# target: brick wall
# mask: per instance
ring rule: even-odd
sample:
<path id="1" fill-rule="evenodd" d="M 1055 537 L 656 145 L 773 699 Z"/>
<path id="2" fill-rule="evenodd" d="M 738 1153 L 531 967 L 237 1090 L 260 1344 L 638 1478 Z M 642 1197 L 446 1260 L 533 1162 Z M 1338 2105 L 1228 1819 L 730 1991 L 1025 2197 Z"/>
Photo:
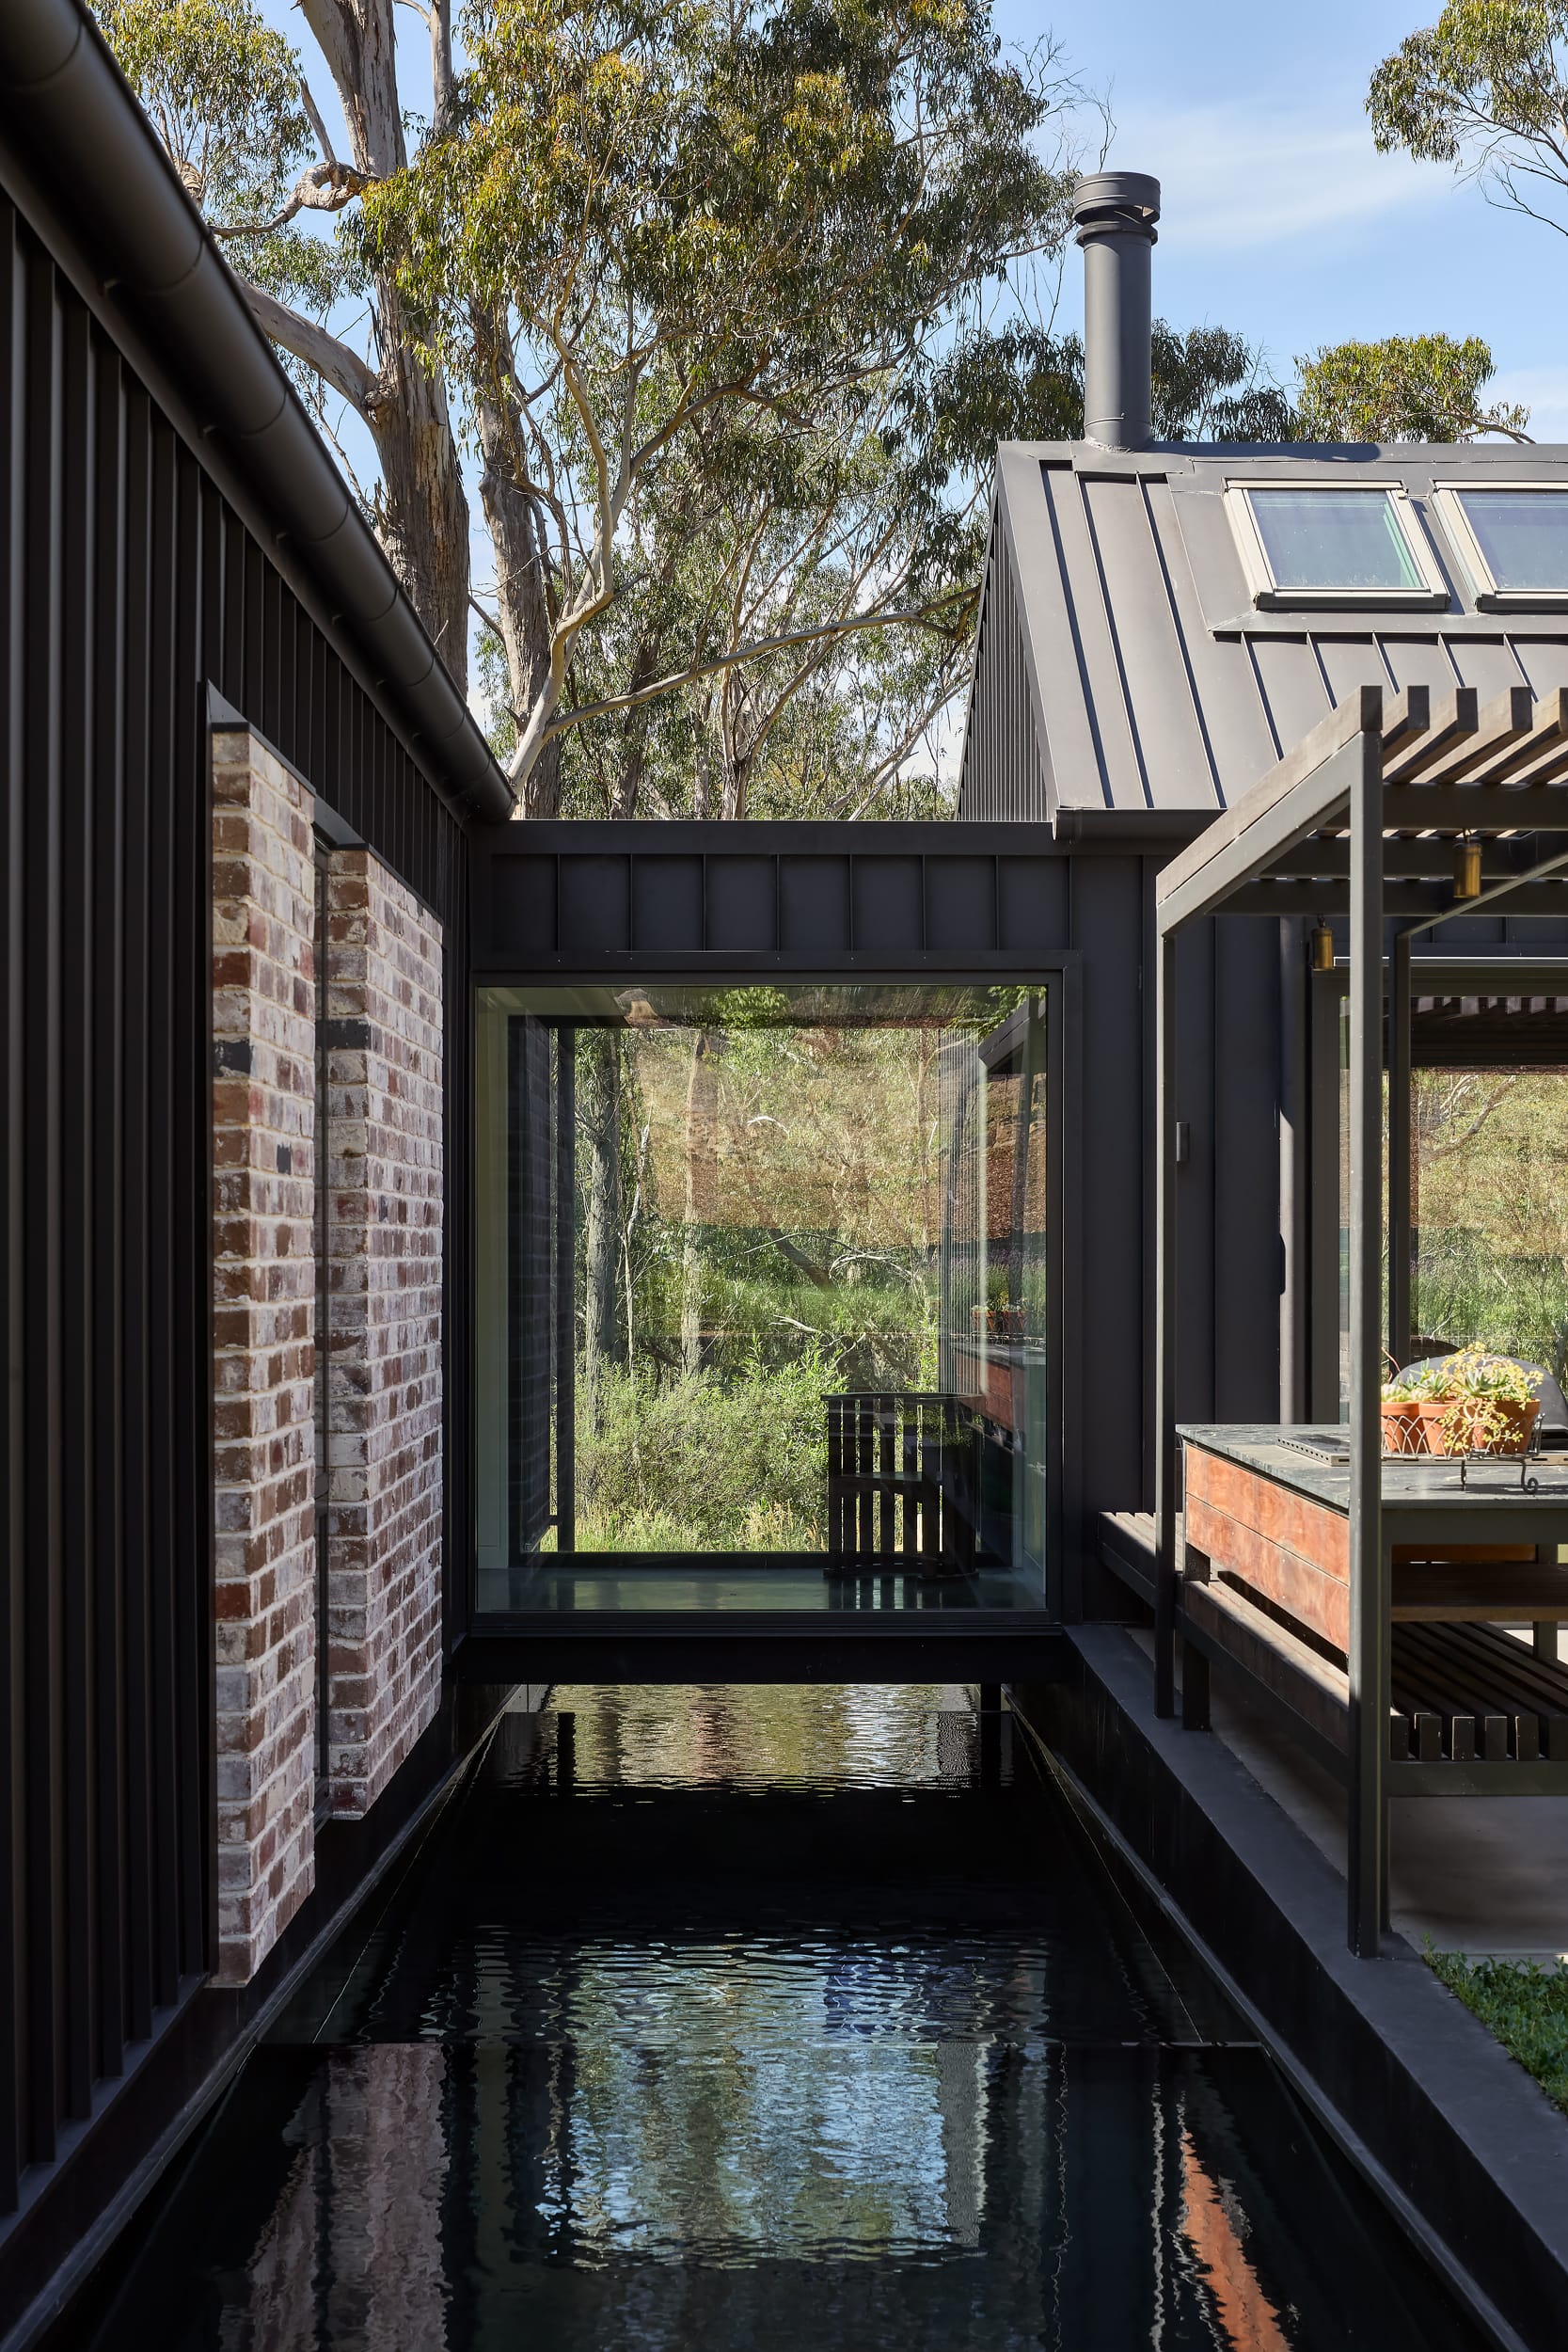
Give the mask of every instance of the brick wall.
<path id="1" fill-rule="evenodd" d="M 214 1038 L 216 1736 L 219 1982 L 246 1982 L 314 1883 L 313 1208 L 314 1091 L 312 799 L 297 780 L 247 733 L 214 736 Z"/>
<path id="2" fill-rule="evenodd" d="M 328 1777 L 334 1813 L 365 1813 L 435 1713 L 439 1695 L 441 1586 L 442 975 L 440 925 L 367 850 L 335 852 L 328 883 L 329 1418 L 329 1650 Z"/>

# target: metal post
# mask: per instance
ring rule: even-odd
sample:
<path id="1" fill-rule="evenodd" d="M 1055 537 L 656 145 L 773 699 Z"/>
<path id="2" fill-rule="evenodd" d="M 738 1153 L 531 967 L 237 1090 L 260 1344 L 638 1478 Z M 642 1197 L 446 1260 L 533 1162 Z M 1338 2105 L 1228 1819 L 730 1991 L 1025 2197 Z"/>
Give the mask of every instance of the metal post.
<path id="1" fill-rule="evenodd" d="M 576 1340 L 575 1305 L 576 1239 L 575 1026 L 564 1022 L 558 1025 L 556 1133 L 556 1518 L 558 1552 L 575 1552 L 575 1392 Z"/>
<path id="2" fill-rule="evenodd" d="M 1349 1523 L 1351 1742 L 1348 1836 L 1349 1942 L 1360 1957 L 1377 1955 L 1386 1916 L 1386 1809 L 1385 1794 L 1389 1702 L 1389 1601 L 1387 1562 L 1381 1526 L 1381 1287 L 1383 956 L 1382 952 L 1383 809 L 1381 735 L 1364 731 L 1350 796 L 1350 1086 L 1349 1089 L 1350 1458 Z"/>
<path id="3" fill-rule="evenodd" d="M 1402 930 L 1394 942 L 1388 1011 L 1388 1209 L 1387 1223 L 1389 1325 L 1386 1346 L 1397 1366 L 1408 1361 L 1411 1348 L 1412 1035 L 1411 937 Z"/>
<path id="4" fill-rule="evenodd" d="M 1163 931 L 1159 934 L 1156 988 L 1156 1169 L 1155 1500 L 1157 1540 L 1155 1621 L 1155 1711 L 1167 1718 L 1174 1713 L 1174 1661 L 1177 1544 L 1176 1327 L 1177 1314 L 1176 1091 L 1176 935 Z"/>
<path id="5" fill-rule="evenodd" d="M 1307 948 L 1302 922 L 1289 917 L 1280 921 L 1280 1085 L 1278 1120 L 1279 1213 L 1282 1266 L 1279 1326 L 1279 1419 L 1286 1424 L 1310 1420 L 1307 1375 L 1307 1250 L 1306 1245 L 1307 1178 Z"/>

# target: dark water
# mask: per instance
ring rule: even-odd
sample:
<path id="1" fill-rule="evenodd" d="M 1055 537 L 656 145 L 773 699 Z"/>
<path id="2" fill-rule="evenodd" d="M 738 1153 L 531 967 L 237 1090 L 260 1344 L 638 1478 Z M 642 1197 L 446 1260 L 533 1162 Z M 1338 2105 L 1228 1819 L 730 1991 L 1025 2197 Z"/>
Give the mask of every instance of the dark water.
<path id="1" fill-rule="evenodd" d="M 1192 1962 L 1148 1942 L 1006 1718 L 973 1715 L 957 1691 L 574 1691 L 551 1717 L 505 1717 L 478 1776 L 436 1829 L 376 1920 L 331 1959 L 276 2040 L 258 2054 L 191 2155 L 129 2270 L 103 2289 L 88 2344 L 243 2352 L 753 2348 L 878 2352 L 1320 2347 L 1467 2347 L 1465 2328 L 1358 2184 L 1331 2157 Z"/>

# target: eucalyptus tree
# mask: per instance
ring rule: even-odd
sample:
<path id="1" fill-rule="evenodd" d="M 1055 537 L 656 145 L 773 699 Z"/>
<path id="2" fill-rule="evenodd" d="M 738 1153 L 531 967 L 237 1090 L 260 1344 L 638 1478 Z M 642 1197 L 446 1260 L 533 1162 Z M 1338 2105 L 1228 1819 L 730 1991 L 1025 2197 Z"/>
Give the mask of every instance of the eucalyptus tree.
<path id="1" fill-rule="evenodd" d="M 1528 409 L 1516 404 L 1484 400 L 1484 389 L 1496 372 L 1491 347 L 1480 337 L 1459 339 L 1437 333 L 1329 345 L 1297 359 L 1301 387 L 1298 418 L 1303 437 L 1319 442 L 1466 441 L 1489 434 L 1528 441 Z"/>
<path id="2" fill-rule="evenodd" d="M 490 0 L 466 20 L 467 61 L 450 109 L 407 169 L 366 193 L 367 247 L 419 328 L 423 351 L 465 388 L 478 435 L 515 732 L 509 765 L 529 813 L 551 814 L 562 802 L 558 742 L 574 728 L 778 657 L 894 626 L 960 632 L 962 599 L 911 547 L 929 517 L 888 507 L 852 521 L 830 496 L 942 345 L 979 334 L 1003 287 L 1064 240 L 1071 182 L 1064 154 L 1041 154 L 1069 101 L 1049 49 L 1025 59 L 1001 54 L 988 7 L 857 0 Z M 627 663 L 586 701 L 573 691 L 574 666 L 630 581 L 662 581 L 692 542 L 689 527 L 649 557 L 654 514 L 678 520 L 686 485 L 695 517 L 710 496 L 712 465 L 757 467 L 727 517 L 731 594 L 709 601 L 701 628 L 631 648 Z M 730 745 L 729 799 L 736 806 L 751 725 L 732 693 L 714 732 Z"/>
<path id="3" fill-rule="evenodd" d="M 1480 180 L 1490 199 L 1568 235 L 1568 8 L 1560 0 L 1448 0 L 1434 24 L 1413 31 L 1372 74 L 1367 103 L 1378 150 L 1447 164 Z"/>
<path id="4" fill-rule="evenodd" d="M 405 171 L 410 158 L 399 86 L 395 0 L 296 0 L 332 79 L 346 132 L 348 158 L 341 158 L 295 50 L 249 0 L 95 0 L 103 29 L 194 199 L 225 249 L 261 327 L 278 347 L 353 478 L 352 457 L 334 430 L 335 401 L 345 404 L 370 434 L 380 479 L 358 488 L 391 563 L 447 667 L 461 686 L 467 680 L 469 613 L 468 504 L 440 366 L 417 347 L 396 276 L 349 241 L 309 234 L 308 221 L 355 209 L 371 188 Z M 422 7 L 438 122 L 452 88 L 451 0 Z M 346 307 L 358 314 L 361 332 L 341 331 L 329 320 Z"/>

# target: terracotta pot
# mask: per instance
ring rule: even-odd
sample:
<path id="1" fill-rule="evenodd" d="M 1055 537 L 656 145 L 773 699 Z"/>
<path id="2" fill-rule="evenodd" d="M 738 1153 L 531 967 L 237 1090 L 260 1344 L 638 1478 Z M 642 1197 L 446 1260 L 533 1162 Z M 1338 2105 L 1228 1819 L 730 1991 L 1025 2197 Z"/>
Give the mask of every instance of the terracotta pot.
<path id="1" fill-rule="evenodd" d="M 1454 1400 L 1423 1400 L 1416 1401 L 1412 1407 L 1413 1421 L 1408 1450 L 1412 1453 L 1440 1454 L 1462 1449 L 1451 1447 L 1443 1422 L 1451 1410 Z"/>
<path id="2" fill-rule="evenodd" d="M 1468 1450 L 1515 1456 L 1526 1453 L 1540 1409 L 1539 1400 L 1463 1399 L 1438 1410 L 1448 1417 L 1448 1430 L 1438 1432 L 1431 1450 L 1455 1454 Z"/>
<path id="3" fill-rule="evenodd" d="M 1384 1402 L 1381 1408 L 1382 1444 L 1385 1455 L 1406 1455 L 1425 1451 L 1424 1441 L 1418 1432 L 1417 1407 L 1414 1401 Z"/>

